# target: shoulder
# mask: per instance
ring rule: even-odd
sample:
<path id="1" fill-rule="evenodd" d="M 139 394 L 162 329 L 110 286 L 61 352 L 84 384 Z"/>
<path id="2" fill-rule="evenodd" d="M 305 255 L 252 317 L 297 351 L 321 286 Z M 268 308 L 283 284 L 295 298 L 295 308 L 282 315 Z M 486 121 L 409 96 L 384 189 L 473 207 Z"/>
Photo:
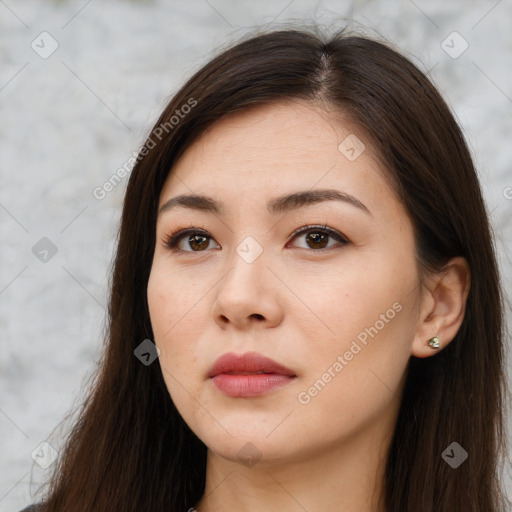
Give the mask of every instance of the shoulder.
<path id="1" fill-rule="evenodd" d="M 39 511 L 39 507 L 37 505 L 33 504 L 29 506 L 20 511 L 21 512 L 37 512 Z"/>

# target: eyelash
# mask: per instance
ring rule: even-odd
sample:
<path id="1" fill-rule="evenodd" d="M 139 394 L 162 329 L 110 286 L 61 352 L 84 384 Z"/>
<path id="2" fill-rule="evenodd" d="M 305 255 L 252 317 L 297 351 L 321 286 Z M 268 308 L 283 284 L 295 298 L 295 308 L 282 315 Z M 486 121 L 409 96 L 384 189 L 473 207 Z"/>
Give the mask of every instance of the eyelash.
<path id="1" fill-rule="evenodd" d="M 186 251 L 176 247 L 180 240 L 186 235 L 198 234 L 208 238 L 213 239 L 206 230 L 194 227 L 190 227 L 188 228 L 180 229 L 166 236 L 163 242 L 164 247 L 176 252 L 187 253 L 191 253 L 191 254 L 204 252 L 206 251 Z M 349 244 L 350 242 L 347 238 L 337 231 L 325 225 L 305 225 L 293 231 L 290 236 L 292 240 L 299 235 L 306 234 L 310 232 L 318 232 L 330 236 L 343 246 Z M 335 246 L 319 249 L 305 249 L 311 252 L 323 252 L 331 249 Z"/>

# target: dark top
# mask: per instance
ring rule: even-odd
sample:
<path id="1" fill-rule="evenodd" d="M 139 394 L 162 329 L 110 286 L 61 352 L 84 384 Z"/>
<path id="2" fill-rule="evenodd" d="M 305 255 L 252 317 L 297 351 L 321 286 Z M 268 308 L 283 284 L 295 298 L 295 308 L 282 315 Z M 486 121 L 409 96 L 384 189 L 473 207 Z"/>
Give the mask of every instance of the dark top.
<path id="1" fill-rule="evenodd" d="M 38 506 L 34 504 L 33 504 L 20 511 L 21 512 L 38 512 Z"/>

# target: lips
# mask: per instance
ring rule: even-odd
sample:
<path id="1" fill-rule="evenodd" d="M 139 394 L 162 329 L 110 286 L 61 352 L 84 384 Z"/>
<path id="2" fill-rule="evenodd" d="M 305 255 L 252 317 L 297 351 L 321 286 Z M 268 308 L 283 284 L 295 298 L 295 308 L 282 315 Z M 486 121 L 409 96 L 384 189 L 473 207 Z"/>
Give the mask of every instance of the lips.
<path id="1" fill-rule="evenodd" d="M 297 376 L 292 370 L 261 354 L 254 352 L 248 352 L 244 354 L 238 355 L 234 353 L 227 353 L 218 358 L 213 365 L 208 373 L 208 377 L 211 378 L 221 374 L 234 375 L 251 375 L 266 374 L 281 375 L 291 377 Z"/>
<path id="2" fill-rule="evenodd" d="M 240 355 L 229 353 L 225 354 L 215 361 L 208 375 L 214 387 L 225 395 L 234 398 L 254 398 L 259 397 L 290 384 L 296 376 L 292 370 L 280 364 L 275 361 L 255 352 L 250 352 Z"/>

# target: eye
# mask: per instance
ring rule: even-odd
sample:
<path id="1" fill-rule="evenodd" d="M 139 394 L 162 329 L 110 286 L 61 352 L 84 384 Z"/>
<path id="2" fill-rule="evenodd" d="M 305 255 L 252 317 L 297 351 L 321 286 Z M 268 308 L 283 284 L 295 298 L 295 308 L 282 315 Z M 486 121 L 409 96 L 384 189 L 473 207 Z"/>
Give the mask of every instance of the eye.
<path id="1" fill-rule="evenodd" d="M 308 225 L 300 228 L 292 233 L 292 238 L 304 238 L 304 243 L 306 243 L 299 248 L 322 250 L 331 248 L 335 243 L 329 245 L 329 237 L 342 245 L 348 244 L 349 240 L 337 231 L 327 227 L 326 225 L 320 226 L 314 226 Z"/>
<path id="2" fill-rule="evenodd" d="M 175 251 L 190 252 L 200 252 L 208 249 L 210 245 L 210 241 L 213 241 L 210 235 L 204 230 L 193 228 L 185 228 L 187 229 L 182 229 L 167 237 L 164 241 L 164 246 Z"/>
<path id="3" fill-rule="evenodd" d="M 175 251 L 188 252 L 188 253 L 205 251 L 210 248 L 210 243 L 214 240 L 206 230 L 191 227 L 182 229 L 166 237 L 163 243 L 165 247 Z M 348 244 L 349 240 L 337 231 L 324 225 L 322 226 L 306 225 L 294 231 L 291 236 L 292 239 L 305 237 L 303 242 L 307 245 L 303 245 L 299 248 L 322 250 L 331 248 L 334 244 L 329 244 L 329 238 L 342 245 Z M 216 248 L 221 248 L 218 244 Z"/>

